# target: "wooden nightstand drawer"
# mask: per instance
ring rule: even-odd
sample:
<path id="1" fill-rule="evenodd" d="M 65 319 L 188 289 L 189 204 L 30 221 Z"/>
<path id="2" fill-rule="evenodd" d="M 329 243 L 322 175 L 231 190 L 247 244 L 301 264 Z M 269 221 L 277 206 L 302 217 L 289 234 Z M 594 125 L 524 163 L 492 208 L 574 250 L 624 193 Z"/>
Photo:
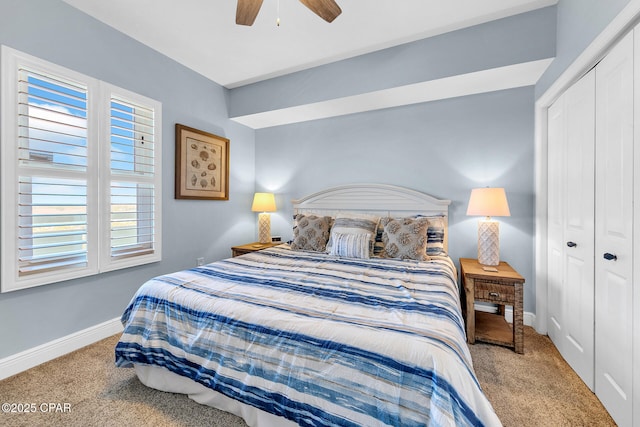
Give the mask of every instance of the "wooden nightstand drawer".
<path id="1" fill-rule="evenodd" d="M 504 285 L 493 282 L 485 281 L 480 279 L 476 279 L 474 293 L 475 300 L 480 300 L 493 303 L 507 305 L 513 305 L 515 300 L 514 287 L 513 285 Z"/>

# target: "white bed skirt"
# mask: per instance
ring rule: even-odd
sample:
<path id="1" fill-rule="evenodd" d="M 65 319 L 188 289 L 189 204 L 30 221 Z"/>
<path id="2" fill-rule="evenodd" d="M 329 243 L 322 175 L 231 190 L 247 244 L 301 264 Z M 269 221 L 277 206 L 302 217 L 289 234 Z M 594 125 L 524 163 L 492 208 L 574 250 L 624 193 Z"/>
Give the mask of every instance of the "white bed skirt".
<path id="1" fill-rule="evenodd" d="M 230 398 L 185 377 L 175 374 L 164 368 L 156 366 L 134 364 L 135 372 L 142 383 L 148 387 L 167 392 L 185 394 L 191 399 L 199 403 L 219 409 L 236 415 L 244 419 L 247 424 L 252 427 L 268 427 L 297 426 L 293 422 Z"/>

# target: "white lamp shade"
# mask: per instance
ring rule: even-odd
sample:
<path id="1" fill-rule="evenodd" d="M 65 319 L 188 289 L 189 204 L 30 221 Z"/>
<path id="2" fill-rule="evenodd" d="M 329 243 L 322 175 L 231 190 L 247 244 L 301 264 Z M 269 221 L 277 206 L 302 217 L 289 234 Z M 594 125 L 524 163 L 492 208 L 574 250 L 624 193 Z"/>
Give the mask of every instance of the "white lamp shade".
<path id="1" fill-rule="evenodd" d="M 276 211 L 275 197 L 273 193 L 255 193 L 252 206 L 252 211 L 257 212 L 272 212 Z"/>
<path id="2" fill-rule="evenodd" d="M 510 212 L 504 188 L 488 188 L 480 188 L 472 189 L 467 211 L 467 215 L 474 216 L 474 215 L 491 217 L 492 216 L 510 216 Z"/>

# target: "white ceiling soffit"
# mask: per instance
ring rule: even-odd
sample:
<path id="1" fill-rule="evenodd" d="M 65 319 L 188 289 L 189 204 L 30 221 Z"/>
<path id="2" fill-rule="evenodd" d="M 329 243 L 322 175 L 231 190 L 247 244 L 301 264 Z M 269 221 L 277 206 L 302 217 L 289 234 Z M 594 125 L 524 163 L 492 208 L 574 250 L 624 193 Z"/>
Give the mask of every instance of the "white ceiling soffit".
<path id="1" fill-rule="evenodd" d="M 485 70 L 428 81 L 336 99 L 230 118 L 235 121 L 254 129 L 258 129 L 338 116 L 349 114 L 432 101 L 450 98 L 534 85 L 552 62 L 551 58 Z"/>
<path id="2" fill-rule="evenodd" d="M 199 73 L 224 87 L 232 88 L 413 41 L 474 25 L 556 4 L 558 0 L 337 0 L 343 12 L 330 25 L 316 16 L 297 0 L 265 0 L 253 26 L 235 25 L 236 0 L 65 0 L 63 1 Z M 275 26 L 279 8 L 281 26 Z"/>

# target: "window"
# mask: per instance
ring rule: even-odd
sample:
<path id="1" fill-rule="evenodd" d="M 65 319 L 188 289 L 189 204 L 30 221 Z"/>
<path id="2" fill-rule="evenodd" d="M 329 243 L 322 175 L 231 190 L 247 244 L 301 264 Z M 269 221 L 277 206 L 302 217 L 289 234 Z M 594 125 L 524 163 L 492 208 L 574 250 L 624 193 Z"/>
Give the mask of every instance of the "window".
<path id="1" fill-rule="evenodd" d="M 1 252 L 2 274 L 0 285 L 3 292 L 41 285 L 161 260 L 161 148 L 161 103 L 2 46 L 1 171 L 2 248 Z"/>

